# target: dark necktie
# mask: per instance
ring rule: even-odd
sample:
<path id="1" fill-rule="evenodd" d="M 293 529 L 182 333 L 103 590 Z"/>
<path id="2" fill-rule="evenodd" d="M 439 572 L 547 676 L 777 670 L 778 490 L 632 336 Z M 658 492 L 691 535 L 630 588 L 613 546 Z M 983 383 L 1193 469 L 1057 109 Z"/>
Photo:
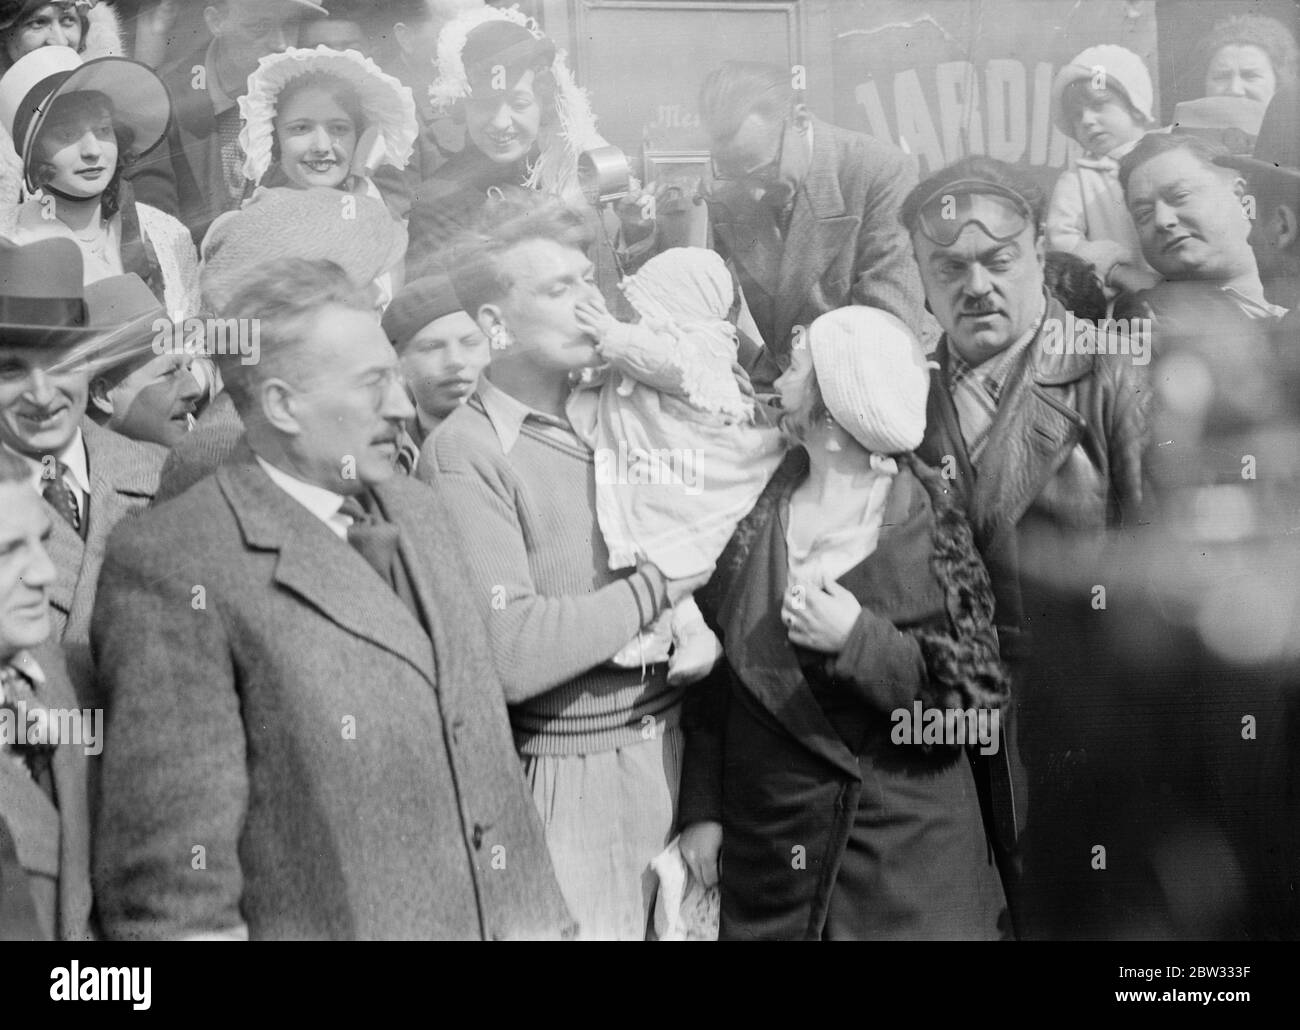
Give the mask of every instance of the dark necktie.
<path id="1" fill-rule="evenodd" d="M 15 726 L 20 719 L 31 726 L 28 714 L 44 707 L 36 694 L 34 684 L 18 669 L 9 664 L 0 669 L 0 708 L 10 710 Z M 0 750 L 8 749 L 14 757 L 19 758 L 31 777 L 52 802 L 56 803 L 51 764 L 54 745 L 47 741 L 40 743 L 26 742 L 22 743 L 0 744 Z"/>
<path id="2" fill-rule="evenodd" d="M 70 481 L 70 470 L 63 462 L 56 462 L 54 477 L 46 480 L 42 489 L 42 496 L 74 530 L 84 539 L 83 521 L 79 509 L 77 494 Z"/>
<path id="3" fill-rule="evenodd" d="M 340 513 L 353 519 L 347 531 L 348 542 L 394 591 L 418 620 L 419 614 L 414 595 L 398 553 L 399 527 L 383 518 L 372 498 L 365 494 L 360 498 L 353 496 L 347 497 L 339 509 Z"/>

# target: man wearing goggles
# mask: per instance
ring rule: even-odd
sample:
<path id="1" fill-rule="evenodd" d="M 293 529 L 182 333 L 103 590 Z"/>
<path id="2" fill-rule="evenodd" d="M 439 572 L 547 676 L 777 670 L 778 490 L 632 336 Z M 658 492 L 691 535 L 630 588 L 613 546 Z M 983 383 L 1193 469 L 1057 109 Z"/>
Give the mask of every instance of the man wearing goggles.
<path id="1" fill-rule="evenodd" d="M 1029 653 L 1020 557 L 1045 539 L 1086 537 L 1133 518 L 1141 499 L 1141 459 L 1145 426 L 1134 383 L 1134 368 L 1127 357 L 1077 353 L 1046 345 L 1048 329 L 1065 326 L 1065 309 L 1045 289 L 1042 223 L 1046 200 L 1037 185 L 1009 164 L 973 155 L 933 174 L 905 199 L 899 214 L 910 235 L 927 302 L 944 331 L 935 356 L 940 367 L 932 376 L 925 438 L 917 454 L 944 471 L 969 519 L 992 581 L 1000 646 L 1014 676 L 1013 698 L 1023 693 L 1023 664 Z M 1004 749 L 980 763 L 979 775 L 988 788 L 995 850 L 1017 923 L 1023 914 L 1018 836 L 1026 817 L 1026 776 L 1020 764 L 1015 711 L 1004 711 Z M 1038 618 L 1034 623 L 1035 641 L 1050 645 L 1054 626 Z M 1028 768 L 1042 768 L 1047 757 L 1040 754 Z M 1042 739 L 1027 728 L 1024 739 Z"/>
<path id="2" fill-rule="evenodd" d="M 1041 316 L 1044 300 L 1042 265 L 1044 247 L 1034 206 L 1014 188 L 973 178 L 944 182 L 915 206 L 913 238 L 928 303 L 958 354 L 975 366 L 999 353 L 1024 336 Z"/>

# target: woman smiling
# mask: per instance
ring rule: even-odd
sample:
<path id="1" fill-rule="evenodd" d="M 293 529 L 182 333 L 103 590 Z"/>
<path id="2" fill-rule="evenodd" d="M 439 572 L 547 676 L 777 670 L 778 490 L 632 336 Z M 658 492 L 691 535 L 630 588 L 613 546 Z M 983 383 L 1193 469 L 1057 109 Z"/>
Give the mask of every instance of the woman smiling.
<path id="1" fill-rule="evenodd" d="M 247 94 L 239 100 L 244 123 L 239 140 L 246 156 L 244 172 L 251 186 L 337 189 L 385 199 L 370 177 L 383 164 L 403 168 L 410 159 L 419 130 L 411 91 L 359 53 L 320 46 L 314 49 L 293 49 L 263 58 L 249 80 Z"/>

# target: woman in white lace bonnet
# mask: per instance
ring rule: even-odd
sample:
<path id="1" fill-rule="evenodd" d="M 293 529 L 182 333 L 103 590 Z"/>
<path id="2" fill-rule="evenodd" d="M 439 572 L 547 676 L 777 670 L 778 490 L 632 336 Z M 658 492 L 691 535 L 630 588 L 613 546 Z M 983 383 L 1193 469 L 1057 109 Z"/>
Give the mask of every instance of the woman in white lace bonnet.
<path id="1" fill-rule="evenodd" d="M 370 176 L 382 165 L 404 168 L 412 155 L 419 130 L 412 91 L 357 51 L 338 51 L 320 45 L 313 49 L 294 48 L 264 57 L 248 80 L 248 92 L 238 100 L 243 123 L 239 142 L 245 154 L 244 172 L 251 194 L 257 187 L 332 188 L 386 200 Z"/>
<path id="2" fill-rule="evenodd" d="M 406 166 L 419 131 L 411 91 L 356 51 L 336 51 L 322 45 L 314 49 L 294 48 L 262 58 L 239 105 L 244 122 L 240 138 L 249 193 L 241 209 L 218 216 L 202 242 L 204 294 L 209 303 L 218 303 L 241 264 L 230 255 L 249 253 L 270 224 L 282 226 L 279 238 L 261 242 L 281 256 L 320 257 L 320 244 L 327 239 L 354 252 L 355 260 L 339 261 L 349 268 L 373 265 L 373 254 L 390 255 L 372 286 L 378 309 L 382 311 L 402 287 L 407 236 L 403 225 L 384 204 L 384 196 L 371 177 L 381 165 Z M 318 194 L 338 199 L 338 203 L 323 202 Z"/>

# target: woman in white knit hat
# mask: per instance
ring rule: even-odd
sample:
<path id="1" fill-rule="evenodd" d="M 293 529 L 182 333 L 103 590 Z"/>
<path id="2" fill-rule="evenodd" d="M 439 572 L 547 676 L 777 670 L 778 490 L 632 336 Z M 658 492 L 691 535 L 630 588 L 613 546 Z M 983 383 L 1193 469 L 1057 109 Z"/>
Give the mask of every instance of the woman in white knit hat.
<path id="1" fill-rule="evenodd" d="M 940 478 L 911 454 L 922 439 L 930 375 L 913 333 L 890 314 L 863 306 L 827 312 L 794 343 L 792 367 L 776 382 L 793 450 L 723 554 L 701 607 L 716 620 L 730 672 L 694 689 L 700 715 L 689 722 L 681 795 L 682 852 L 693 874 L 706 884 L 717 882 L 721 846 L 721 937 L 739 939 L 838 939 L 995 938 L 1006 934 L 1006 899 L 989 851 L 970 762 L 954 736 L 922 735 L 920 711 L 970 710 L 995 748 L 995 716 L 1009 689 L 992 623 L 992 590 L 963 515 L 948 502 Z"/>

